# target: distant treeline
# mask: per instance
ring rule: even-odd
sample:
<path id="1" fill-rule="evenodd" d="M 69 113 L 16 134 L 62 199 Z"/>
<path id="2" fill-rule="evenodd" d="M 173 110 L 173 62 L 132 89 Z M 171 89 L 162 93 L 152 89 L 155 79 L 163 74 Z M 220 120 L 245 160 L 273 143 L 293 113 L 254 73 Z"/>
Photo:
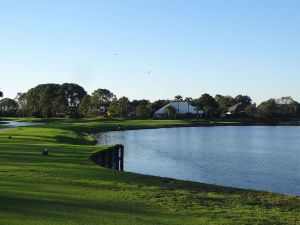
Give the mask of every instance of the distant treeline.
<path id="1" fill-rule="evenodd" d="M 65 83 L 63 84 L 41 84 L 29 90 L 25 93 L 17 93 L 16 99 L 4 98 L 0 99 L 0 116 L 4 116 L 41 117 L 45 118 L 52 117 L 70 117 L 74 118 L 83 117 L 95 117 L 100 115 L 108 117 L 121 117 L 126 118 L 130 117 L 143 118 L 149 118 L 153 116 L 154 112 L 172 101 L 184 101 L 200 110 L 204 111 L 203 117 L 207 118 L 220 117 L 247 117 L 263 119 L 282 117 L 281 118 L 300 117 L 300 105 L 290 97 L 286 97 L 278 100 L 270 99 L 257 106 L 252 103 L 252 99 L 246 95 L 238 95 L 234 97 L 226 95 L 217 95 L 214 97 L 208 94 L 203 94 L 198 98 L 184 98 L 179 95 L 175 96 L 174 100 L 163 99 L 152 102 L 144 99 L 131 101 L 126 97 L 117 98 L 110 90 L 100 88 L 96 90 L 90 95 L 80 85 L 72 83 Z M 178 118 L 189 117 L 191 115 L 173 115 Z M 244 107 L 238 111 L 238 107 L 231 107 L 238 104 Z M 0 97 L 4 96 L 0 90 Z M 233 113 L 228 113 L 231 109 Z M 175 114 L 177 109 L 174 109 Z"/>

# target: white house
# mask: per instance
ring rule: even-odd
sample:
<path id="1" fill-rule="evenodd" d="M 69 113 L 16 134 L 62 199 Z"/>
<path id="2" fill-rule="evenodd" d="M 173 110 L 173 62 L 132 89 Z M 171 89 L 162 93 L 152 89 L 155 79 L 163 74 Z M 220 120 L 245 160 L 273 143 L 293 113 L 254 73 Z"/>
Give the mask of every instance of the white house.
<path id="1" fill-rule="evenodd" d="M 176 115 L 178 115 L 181 117 L 188 113 L 192 114 L 192 116 L 196 117 L 197 115 L 201 118 L 204 112 L 203 110 L 199 110 L 198 113 L 196 107 L 193 106 L 189 103 L 185 101 L 181 102 L 173 101 L 163 107 L 155 112 L 154 115 L 154 117 L 159 118 L 167 118 L 168 116 L 167 110 L 166 110 L 169 106 L 173 107 L 176 111 Z"/>

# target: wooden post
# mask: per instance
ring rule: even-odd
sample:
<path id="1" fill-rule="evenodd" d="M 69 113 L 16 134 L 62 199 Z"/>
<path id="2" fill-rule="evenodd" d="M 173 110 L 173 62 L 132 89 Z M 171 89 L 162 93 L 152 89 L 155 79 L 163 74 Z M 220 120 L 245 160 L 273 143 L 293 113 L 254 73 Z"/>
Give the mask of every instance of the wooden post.
<path id="1" fill-rule="evenodd" d="M 115 155 L 114 153 L 115 159 L 115 169 L 118 170 L 120 169 L 119 156 L 119 151 L 120 153 L 119 146 L 115 146 Z"/>
<path id="2" fill-rule="evenodd" d="M 105 161 L 106 157 L 105 151 L 103 151 L 101 155 L 101 162 L 100 166 L 105 167 L 106 165 L 106 159 Z"/>
<path id="3" fill-rule="evenodd" d="M 107 149 L 105 152 L 105 167 L 108 168 L 109 168 L 109 152 Z"/>
<path id="4" fill-rule="evenodd" d="M 95 158 L 97 164 L 100 165 L 101 165 L 101 163 L 102 155 L 96 155 Z"/>
<path id="5" fill-rule="evenodd" d="M 124 146 L 122 145 L 120 145 L 120 158 L 119 156 L 120 164 L 120 171 L 124 171 Z"/>
<path id="6" fill-rule="evenodd" d="M 114 149 L 113 147 L 110 152 L 111 152 L 111 157 L 112 169 L 116 169 L 117 160 L 116 156 L 116 152 L 117 150 L 115 145 Z"/>
<path id="7" fill-rule="evenodd" d="M 124 146 L 122 145 L 115 145 L 115 146 L 105 150 L 92 154 L 89 158 L 91 160 L 101 167 L 107 167 L 105 168 L 115 169 L 120 171 L 124 171 Z"/>
<path id="8" fill-rule="evenodd" d="M 108 168 L 112 169 L 113 167 L 112 166 L 112 161 L 113 163 L 112 159 L 112 154 L 113 156 L 112 152 L 113 154 L 113 149 L 109 149 L 108 152 Z"/>

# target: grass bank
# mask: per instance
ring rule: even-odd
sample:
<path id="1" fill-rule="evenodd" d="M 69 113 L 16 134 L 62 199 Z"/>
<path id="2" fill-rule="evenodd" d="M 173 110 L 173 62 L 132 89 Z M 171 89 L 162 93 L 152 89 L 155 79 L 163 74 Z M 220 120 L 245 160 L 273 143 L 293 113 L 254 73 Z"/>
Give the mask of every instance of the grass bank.
<path id="1" fill-rule="evenodd" d="M 130 120 L 102 120 L 90 119 L 82 120 L 60 119 L 47 120 L 45 125 L 32 127 L 23 127 L 0 131 L 0 224 L 6 225 L 33 224 L 43 225 L 80 224 L 84 225 L 93 224 L 156 224 L 282 224 L 300 224 L 300 200 L 295 197 L 263 192 L 244 190 L 157 177 L 114 171 L 99 167 L 87 159 L 91 153 L 106 148 L 94 146 L 95 140 L 87 134 L 91 133 L 118 129 L 119 124 L 124 129 L 135 129 L 180 126 L 192 126 L 192 123 L 186 121 Z M 48 147 L 50 154 L 47 158 L 41 154 L 44 147 Z"/>

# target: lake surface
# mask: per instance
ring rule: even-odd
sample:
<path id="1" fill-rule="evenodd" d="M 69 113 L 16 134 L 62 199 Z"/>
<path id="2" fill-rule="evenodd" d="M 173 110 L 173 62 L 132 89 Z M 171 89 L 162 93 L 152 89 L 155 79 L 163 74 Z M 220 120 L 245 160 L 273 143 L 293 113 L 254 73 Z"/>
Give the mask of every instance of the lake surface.
<path id="1" fill-rule="evenodd" d="M 3 122 L 5 126 L 10 127 L 16 127 L 29 126 L 42 125 L 46 123 L 36 122 L 25 122 L 9 121 L 1 121 L 2 124 Z"/>
<path id="2" fill-rule="evenodd" d="M 103 133 L 97 135 L 99 145 L 123 144 L 125 148 L 124 170 L 144 174 L 154 175 L 213 184 L 278 192 L 286 194 L 300 195 L 300 127 L 294 126 L 226 126 L 224 127 L 209 127 L 175 128 L 123 131 L 118 131 Z"/>

